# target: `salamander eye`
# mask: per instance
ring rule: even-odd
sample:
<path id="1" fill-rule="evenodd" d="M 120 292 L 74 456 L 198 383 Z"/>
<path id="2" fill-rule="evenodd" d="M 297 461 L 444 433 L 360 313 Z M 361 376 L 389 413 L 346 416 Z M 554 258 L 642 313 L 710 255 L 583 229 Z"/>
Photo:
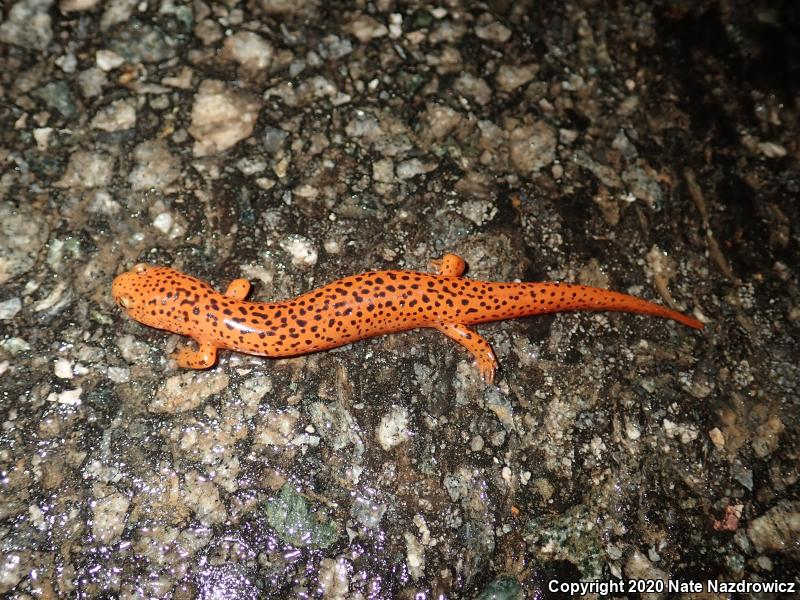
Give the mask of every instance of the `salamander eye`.
<path id="1" fill-rule="evenodd" d="M 149 269 L 149 265 L 145 263 L 139 263 L 135 265 L 132 269 L 135 273 L 139 274 Z"/>
<path id="2" fill-rule="evenodd" d="M 125 296 L 120 296 L 118 300 L 119 305 L 124 308 L 127 309 L 131 304 L 129 297 Z"/>

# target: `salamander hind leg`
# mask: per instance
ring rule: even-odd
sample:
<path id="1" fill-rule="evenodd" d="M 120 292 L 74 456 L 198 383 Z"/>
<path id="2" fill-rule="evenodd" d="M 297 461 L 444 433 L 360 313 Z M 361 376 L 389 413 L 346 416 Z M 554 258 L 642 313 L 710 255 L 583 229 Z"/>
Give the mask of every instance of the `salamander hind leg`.
<path id="1" fill-rule="evenodd" d="M 440 260 L 430 260 L 431 264 L 436 270 L 438 274 L 442 276 L 459 277 L 462 275 L 466 267 L 465 261 L 460 257 L 454 254 L 448 253 Z"/>
<path id="2" fill-rule="evenodd" d="M 463 346 L 471 353 L 475 360 L 480 373 L 484 381 L 488 384 L 493 383 L 498 364 L 490 345 L 483 337 L 461 324 L 455 323 L 444 323 L 435 325 L 436 329 Z"/>
<path id="3" fill-rule="evenodd" d="M 248 280 L 239 278 L 232 281 L 228 286 L 224 294 L 226 297 L 238 300 L 244 300 L 250 292 L 251 286 L 250 282 Z"/>
<path id="4" fill-rule="evenodd" d="M 198 349 L 194 350 L 189 347 L 185 347 L 170 355 L 178 364 L 181 368 L 204 369 L 210 368 L 216 362 L 217 356 L 217 348 L 210 343 L 200 343 Z"/>

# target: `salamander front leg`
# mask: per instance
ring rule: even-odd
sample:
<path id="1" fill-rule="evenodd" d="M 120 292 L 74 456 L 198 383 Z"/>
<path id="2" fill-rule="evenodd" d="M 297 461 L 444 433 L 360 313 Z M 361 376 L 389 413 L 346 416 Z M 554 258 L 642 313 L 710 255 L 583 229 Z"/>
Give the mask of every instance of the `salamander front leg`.
<path id="1" fill-rule="evenodd" d="M 217 348 L 210 343 L 200 343 L 198 350 L 193 350 L 189 347 L 185 347 L 172 354 L 171 358 L 175 359 L 178 364 L 181 368 L 204 369 L 210 368 L 216 362 L 217 356 Z"/>
<path id="2" fill-rule="evenodd" d="M 224 294 L 226 297 L 238 300 L 244 300 L 250 292 L 251 286 L 250 282 L 245 279 L 234 279 L 229 285 Z"/>
<path id="3" fill-rule="evenodd" d="M 493 384 L 495 373 L 498 367 L 498 363 L 488 342 L 480 335 L 461 324 L 453 323 L 444 323 L 435 326 L 436 329 L 463 346 L 471 353 L 475 360 L 480 373 L 484 381 L 488 384 Z"/>
<path id="4" fill-rule="evenodd" d="M 462 275 L 466 267 L 465 261 L 457 255 L 448 253 L 440 260 L 431 260 L 430 263 L 436 270 L 438 274 L 442 276 L 459 277 Z"/>

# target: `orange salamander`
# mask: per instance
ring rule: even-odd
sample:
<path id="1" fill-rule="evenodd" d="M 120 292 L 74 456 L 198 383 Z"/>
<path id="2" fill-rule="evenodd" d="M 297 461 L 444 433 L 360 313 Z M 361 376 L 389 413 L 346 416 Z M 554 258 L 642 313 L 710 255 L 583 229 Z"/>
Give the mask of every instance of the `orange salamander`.
<path id="1" fill-rule="evenodd" d="M 203 369 L 215 364 L 219 348 L 268 357 L 290 357 L 332 348 L 374 336 L 425 327 L 435 328 L 467 349 L 473 355 L 484 381 L 492 384 L 498 364 L 489 343 L 467 326 L 476 324 L 554 312 L 589 310 L 628 312 L 667 318 L 696 329 L 704 328 L 700 321 L 680 313 L 623 293 L 568 283 L 508 283 L 479 281 L 461 277 L 466 265 L 462 258 L 448 253 L 441 261 L 433 261 L 438 273 L 392 270 L 369 272 L 344 278 L 290 300 L 275 302 L 245 302 L 251 284 L 242 278 L 232 281 L 223 295 L 216 292 L 208 283 L 170 268 L 140 264 L 115 278 L 112 287 L 113 299 L 132 318 L 144 324 L 194 338 L 200 348 L 196 350 L 186 347 L 173 355 L 180 367 Z"/>

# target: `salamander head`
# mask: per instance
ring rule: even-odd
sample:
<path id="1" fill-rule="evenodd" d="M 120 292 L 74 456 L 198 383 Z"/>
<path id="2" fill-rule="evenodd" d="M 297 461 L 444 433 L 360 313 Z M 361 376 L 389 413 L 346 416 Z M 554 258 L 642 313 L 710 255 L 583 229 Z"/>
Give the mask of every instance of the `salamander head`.
<path id="1" fill-rule="evenodd" d="M 130 270 L 117 276 L 112 283 L 112 295 L 116 304 L 123 308 L 130 317 L 149 326 L 181 333 L 183 318 L 177 309 L 181 300 L 186 299 L 189 289 L 208 288 L 207 284 L 167 267 L 162 267 L 141 263 L 136 265 Z"/>

